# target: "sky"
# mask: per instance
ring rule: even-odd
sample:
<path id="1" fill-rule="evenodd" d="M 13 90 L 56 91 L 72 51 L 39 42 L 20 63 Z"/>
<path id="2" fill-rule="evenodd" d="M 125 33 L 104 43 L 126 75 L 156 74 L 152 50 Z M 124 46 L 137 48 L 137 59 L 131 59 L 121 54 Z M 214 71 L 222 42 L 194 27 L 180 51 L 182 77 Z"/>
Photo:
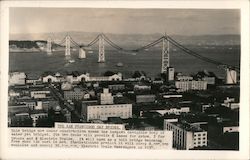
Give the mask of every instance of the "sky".
<path id="1" fill-rule="evenodd" d="M 240 10 L 226 9 L 212 10 L 214 9 L 117 9 L 106 9 L 84 8 L 10 8 L 10 34 L 23 33 L 41 33 L 64 32 L 70 31 L 93 32 L 97 32 L 121 34 L 143 34 L 166 33 L 170 35 L 201 35 L 236 34 L 240 34 Z"/>

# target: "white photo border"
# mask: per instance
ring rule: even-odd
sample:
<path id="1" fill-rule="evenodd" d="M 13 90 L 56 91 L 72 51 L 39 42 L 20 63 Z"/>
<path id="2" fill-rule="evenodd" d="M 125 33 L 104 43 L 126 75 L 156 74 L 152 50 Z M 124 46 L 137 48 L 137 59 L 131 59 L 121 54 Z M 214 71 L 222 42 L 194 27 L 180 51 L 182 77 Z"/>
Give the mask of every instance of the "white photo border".
<path id="1" fill-rule="evenodd" d="M 0 98 L 1 106 L 0 111 L 1 135 L 0 158 L 5 159 L 68 159 L 144 159 L 142 160 L 149 159 L 249 159 L 249 96 L 249 52 L 249 0 L 241 0 L 237 1 L 233 0 L 207 1 L 156 1 L 112 1 L 107 1 L 1 1 L 1 38 L 0 55 L 1 75 L 0 79 L 1 83 L 0 90 Z M 110 149 L 83 149 L 69 148 L 65 149 L 51 148 L 14 148 L 8 146 L 8 131 L 7 120 L 8 106 L 7 102 L 8 96 L 8 86 L 9 54 L 8 42 L 9 40 L 9 9 L 12 7 L 29 7 L 64 8 L 144 8 L 166 9 L 168 8 L 181 9 L 240 9 L 241 13 L 241 61 L 240 104 L 240 147 L 239 151 L 210 151 L 206 150 L 202 151 L 198 151 L 152 150 L 134 150 L 118 149 L 114 150 Z"/>

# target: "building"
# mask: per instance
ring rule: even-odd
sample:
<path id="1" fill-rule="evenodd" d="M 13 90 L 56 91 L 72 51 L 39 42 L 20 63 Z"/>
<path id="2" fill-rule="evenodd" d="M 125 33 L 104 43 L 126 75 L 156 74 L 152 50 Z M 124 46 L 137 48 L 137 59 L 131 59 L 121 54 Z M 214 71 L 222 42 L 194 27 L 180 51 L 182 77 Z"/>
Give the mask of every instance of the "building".
<path id="1" fill-rule="evenodd" d="M 26 99 L 28 100 L 23 100 L 23 103 L 27 105 L 26 106 L 31 110 L 34 110 L 36 105 L 37 105 L 37 104 L 36 100 L 32 99 Z"/>
<path id="2" fill-rule="evenodd" d="M 169 131 L 173 131 L 173 148 L 185 150 L 194 149 L 192 148 L 198 147 L 207 146 L 207 132 L 196 126 L 192 126 L 186 123 L 182 122 L 178 122 L 178 119 L 170 119 L 172 120 L 165 119 L 164 122 L 164 129 Z"/>
<path id="3" fill-rule="evenodd" d="M 39 119 L 43 119 L 48 117 L 48 113 L 46 111 L 40 110 L 34 110 L 36 111 L 32 111 L 30 114 L 31 120 L 32 118 L 33 124 L 32 123 L 33 127 L 36 127 L 37 122 Z"/>
<path id="4" fill-rule="evenodd" d="M 185 75 L 183 75 L 179 73 L 178 75 L 177 73 L 176 80 L 179 81 L 192 81 L 193 79 L 193 77 Z"/>
<path id="5" fill-rule="evenodd" d="M 235 102 L 235 98 L 231 98 L 227 97 L 224 101 L 225 102 L 221 104 L 221 105 L 229 108 L 233 110 L 235 109 L 239 109 L 240 105 L 239 103 Z"/>
<path id="6" fill-rule="evenodd" d="M 113 85 L 108 85 L 108 88 L 111 90 L 115 91 L 124 90 L 125 88 L 125 84 L 111 84 Z"/>
<path id="7" fill-rule="evenodd" d="M 31 97 L 35 99 L 42 98 L 46 98 L 50 93 L 50 91 L 46 89 L 42 89 L 40 90 L 31 90 L 30 93 L 30 97 Z"/>
<path id="8" fill-rule="evenodd" d="M 199 72 L 195 75 L 196 79 L 206 81 L 208 85 L 214 85 L 216 82 L 216 78 L 217 78 L 215 74 L 213 72 L 209 72 L 206 70 L 202 71 Z"/>
<path id="9" fill-rule="evenodd" d="M 103 89 L 103 93 L 100 94 L 100 104 L 103 104 L 101 105 L 106 104 L 113 104 L 114 102 L 114 101 L 113 97 L 111 93 L 109 93 L 109 89 L 105 88 Z"/>
<path id="10" fill-rule="evenodd" d="M 190 107 L 173 107 L 173 108 L 158 110 L 153 110 L 156 112 L 160 113 L 162 115 L 167 114 L 171 114 L 180 115 L 182 113 L 186 113 L 190 112 Z"/>
<path id="11" fill-rule="evenodd" d="M 137 81 L 146 80 L 146 73 L 142 71 L 135 71 L 133 75 L 132 74 L 132 78 L 133 78 Z M 131 80 L 132 80 L 132 79 L 131 78 Z"/>
<path id="12" fill-rule="evenodd" d="M 54 74 L 50 73 L 46 73 L 42 75 L 42 82 L 45 83 L 54 83 L 61 82 L 65 81 L 64 77 L 59 73 L 58 72 Z"/>
<path id="13" fill-rule="evenodd" d="M 98 105 L 97 101 L 82 101 L 82 114 L 83 118 L 87 121 L 94 120 L 98 119 L 103 121 L 107 121 L 109 117 L 119 117 L 123 119 L 126 119 L 132 117 L 132 104 L 114 104 L 114 100 L 112 95 L 107 88 L 104 88 L 103 91 L 104 92 L 100 94 L 99 104 Z"/>
<path id="14" fill-rule="evenodd" d="M 72 89 L 74 90 L 65 90 L 64 93 L 64 99 L 67 100 L 81 100 L 85 98 L 85 94 L 87 94 L 87 92 L 80 88 L 76 87 L 74 88 Z"/>
<path id="15" fill-rule="evenodd" d="M 235 126 L 234 125 L 230 126 L 224 126 L 223 129 L 223 133 L 230 132 L 239 132 L 239 126 Z"/>
<path id="16" fill-rule="evenodd" d="M 122 79 L 122 74 L 120 73 L 114 74 L 110 76 L 102 76 L 90 77 L 90 74 L 88 73 L 84 73 L 86 74 L 76 75 L 67 75 L 66 77 L 66 81 L 72 83 L 88 82 L 99 81 L 121 81 Z"/>
<path id="17" fill-rule="evenodd" d="M 138 84 L 134 85 L 134 90 L 151 90 L 151 86 L 147 85 Z"/>
<path id="18" fill-rule="evenodd" d="M 73 72 L 70 74 L 66 75 L 65 80 L 66 78 L 66 81 L 72 84 L 76 84 L 82 82 L 88 81 L 89 77 L 89 73 L 81 74 L 78 72 Z"/>
<path id="19" fill-rule="evenodd" d="M 8 109 L 8 113 L 12 114 L 21 113 L 25 113 L 29 112 L 29 108 L 25 105 L 27 104 L 9 104 Z"/>
<path id="20" fill-rule="evenodd" d="M 34 75 L 31 76 L 30 74 L 26 79 L 26 84 L 33 84 L 34 85 L 42 83 L 42 78 L 40 76 Z"/>
<path id="21" fill-rule="evenodd" d="M 26 81 L 26 74 L 23 72 L 13 72 L 9 74 L 9 86 L 18 85 L 24 85 Z"/>
<path id="22" fill-rule="evenodd" d="M 235 70 L 231 69 L 228 68 L 226 71 L 226 84 L 236 84 L 237 82 L 237 72 Z"/>
<path id="23" fill-rule="evenodd" d="M 206 90 L 207 88 L 207 83 L 206 81 L 196 80 L 198 81 L 192 80 L 193 81 L 188 81 L 184 80 L 186 81 L 175 81 L 175 87 L 176 87 L 178 92 L 185 92 L 191 90 Z"/>
<path id="24" fill-rule="evenodd" d="M 197 80 L 199 81 L 191 81 L 191 90 L 206 90 L 207 88 L 207 82 L 205 81 L 201 81 Z"/>
<path id="25" fill-rule="evenodd" d="M 169 81 L 173 81 L 175 77 L 174 72 L 174 68 L 172 67 L 168 67 L 167 72 L 167 80 Z"/>
<path id="26" fill-rule="evenodd" d="M 29 113 L 17 113 L 17 115 L 16 113 L 14 117 L 16 121 L 23 121 L 29 119 L 30 119 L 30 117 Z"/>
<path id="27" fill-rule="evenodd" d="M 213 106 L 210 104 L 202 104 L 201 107 L 201 111 L 204 112 L 206 112 L 204 111 L 211 107 Z"/>
<path id="28" fill-rule="evenodd" d="M 169 95 L 163 95 L 163 98 L 169 99 L 174 98 L 180 98 L 184 97 L 180 94 L 171 94 L 173 95 L 167 94 Z"/>
<path id="29" fill-rule="evenodd" d="M 110 76 L 105 76 L 93 77 L 89 77 L 89 80 L 87 81 L 121 81 L 122 79 L 122 74 L 120 73 L 115 74 Z"/>
<path id="30" fill-rule="evenodd" d="M 14 90 L 10 89 L 9 92 L 9 97 L 19 97 L 20 96 L 20 92 L 18 92 Z"/>
<path id="31" fill-rule="evenodd" d="M 107 121 L 109 117 L 119 117 L 123 119 L 127 119 L 132 117 L 132 104 L 109 104 L 103 105 L 93 104 L 84 103 L 83 101 L 82 106 L 82 114 L 83 118 L 87 121 L 94 120 L 98 119 L 103 121 Z"/>
<path id="32" fill-rule="evenodd" d="M 136 103 L 150 103 L 155 101 L 156 96 L 154 95 L 136 95 Z"/>
<path id="33" fill-rule="evenodd" d="M 63 82 L 61 85 L 61 90 L 71 90 L 72 88 L 72 84 L 69 82 Z"/>

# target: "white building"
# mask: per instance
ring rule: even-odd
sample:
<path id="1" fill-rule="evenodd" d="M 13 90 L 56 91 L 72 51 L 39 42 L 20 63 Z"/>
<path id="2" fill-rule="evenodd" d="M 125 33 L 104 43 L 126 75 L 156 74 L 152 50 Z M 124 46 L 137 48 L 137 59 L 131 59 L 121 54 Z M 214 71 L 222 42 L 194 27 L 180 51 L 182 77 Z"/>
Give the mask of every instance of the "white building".
<path id="1" fill-rule="evenodd" d="M 112 93 L 109 93 L 109 89 L 105 88 L 103 89 L 103 93 L 100 94 L 100 104 L 113 104 L 113 98 Z"/>
<path id="2" fill-rule="evenodd" d="M 173 148 L 185 150 L 188 150 L 197 147 L 207 146 L 207 132 L 198 127 L 192 126 L 188 125 L 190 124 L 179 123 L 177 119 L 173 120 L 174 119 L 169 120 L 169 122 L 166 118 L 164 121 L 164 129 L 169 131 L 173 131 Z"/>
<path id="3" fill-rule="evenodd" d="M 235 109 L 239 109 L 240 105 L 239 103 L 235 102 L 235 99 L 233 98 L 226 97 L 228 98 L 224 100 L 224 103 L 222 103 L 222 107 L 223 106 L 227 107 L 233 110 Z"/>
<path id="4" fill-rule="evenodd" d="M 151 86 L 147 85 L 136 84 L 135 86 L 134 84 L 134 90 L 151 90 Z"/>
<path id="5" fill-rule="evenodd" d="M 9 90 L 9 97 L 16 97 L 20 96 L 20 93 L 15 91 L 16 90 Z"/>
<path id="6" fill-rule="evenodd" d="M 206 90 L 207 88 L 207 82 L 205 81 L 191 81 L 192 87 L 191 85 L 191 90 Z"/>
<path id="7" fill-rule="evenodd" d="M 57 77 L 52 75 L 49 75 L 42 77 L 42 82 L 45 83 L 51 83 L 60 82 L 63 80 L 59 77 Z"/>
<path id="8" fill-rule="evenodd" d="M 49 93 L 50 95 L 50 91 L 48 90 L 33 90 L 35 91 L 30 91 L 30 95 L 31 97 L 36 99 L 41 98 L 46 98 Z"/>
<path id="9" fill-rule="evenodd" d="M 179 74 L 176 76 L 176 80 L 179 81 L 189 81 L 193 80 L 193 77 L 185 75 Z"/>
<path id="10" fill-rule="evenodd" d="M 223 133 L 232 132 L 239 132 L 239 126 L 227 126 L 223 127 Z"/>
<path id="11" fill-rule="evenodd" d="M 26 74 L 23 72 L 13 72 L 9 74 L 9 84 L 10 86 L 15 85 L 24 85 L 25 83 L 26 78 Z"/>
<path id="12" fill-rule="evenodd" d="M 115 74 L 111 76 L 107 76 L 93 77 L 89 77 L 89 81 L 121 81 L 122 79 L 122 74 L 120 73 L 116 74 Z"/>
<path id="13" fill-rule="evenodd" d="M 79 58 L 82 59 L 86 58 L 86 53 L 84 49 L 82 48 L 80 48 L 79 51 Z"/>
<path id="14" fill-rule="evenodd" d="M 175 81 L 175 85 L 178 90 L 176 91 L 180 92 L 184 92 L 190 90 L 206 90 L 207 88 L 207 83 L 206 81 L 202 81 L 198 80 L 198 81 L 193 80 L 191 81 Z"/>
<path id="15" fill-rule="evenodd" d="M 174 79 L 174 68 L 172 67 L 168 67 L 167 73 L 167 77 L 168 81 L 173 81 Z"/>
<path id="16" fill-rule="evenodd" d="M 167 114 L 165 113 L 170 114 L 180 115 L 182 113 L 186 113 L 190 112 L 190 108 L 188 107 L 178 107 L 180 108 L 175 107 L 177 108 L 173 108 L 158 110 L 153 110 L 161 114 L 162 115 Z"/>
<path id="17" fill-rule="evenodd" d="M 72 83 L 67 82 L 63 82 L 61 85 L 61 90 L 71 90 L 72 88 Z"/>
<path id="18" fill-rule="evenodd" d="M 83 116 L 85 120 L 89 121 L 91 120 L 98 119 L 103 121 L 108 120 L 108 117 L 119 117 L 123 119 L 131 118 L 132 116 L 132 104 L 108 104 L 106 105 L 83 105 L 82 108 L 82 116 Z"/>
<path id="19" fill-rule="evenodd" d="M 88 82 L 97 81 L 121 81 L 122 79 L 122 74 L 120 73 L 115 74 L 111 76 L 102 76 L 90 77 L 90 74 L 88 73 L 84 74 L 82 74 L 78 76 L 68 75 L 66 77 L 66 81 L 72 83 Z"/>
<path id="20" fill-rule="evenodd" d="M 42 79 L 40 78 L 36 79 L 26 79 L 26 83 L 29 84 L 36 84 L 42 82 Z"/>
<path id="21" fill-rule="evenodd" d="M 237 82 L 237 72 L 236 71 L 231 69 L 227 69 L 226 74 L 226 84 L 236 84 Z"/>

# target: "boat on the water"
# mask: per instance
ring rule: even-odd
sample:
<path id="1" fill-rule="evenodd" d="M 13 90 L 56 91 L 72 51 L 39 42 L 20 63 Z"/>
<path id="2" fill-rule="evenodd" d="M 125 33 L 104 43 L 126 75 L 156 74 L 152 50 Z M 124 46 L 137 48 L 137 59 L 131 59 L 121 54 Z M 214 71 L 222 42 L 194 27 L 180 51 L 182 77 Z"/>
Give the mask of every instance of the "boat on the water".
<path id="1" fill-rule="evenodd" d="M 119 62 L 115 65 L 118 67 L 123 67 L 123 63 Z"/>
<path id="2" fill-rule="evenodd" d="M 76 61 L 72 59 L 68 61 L 70 62 L 68 63 L 74 63 Z"/>

